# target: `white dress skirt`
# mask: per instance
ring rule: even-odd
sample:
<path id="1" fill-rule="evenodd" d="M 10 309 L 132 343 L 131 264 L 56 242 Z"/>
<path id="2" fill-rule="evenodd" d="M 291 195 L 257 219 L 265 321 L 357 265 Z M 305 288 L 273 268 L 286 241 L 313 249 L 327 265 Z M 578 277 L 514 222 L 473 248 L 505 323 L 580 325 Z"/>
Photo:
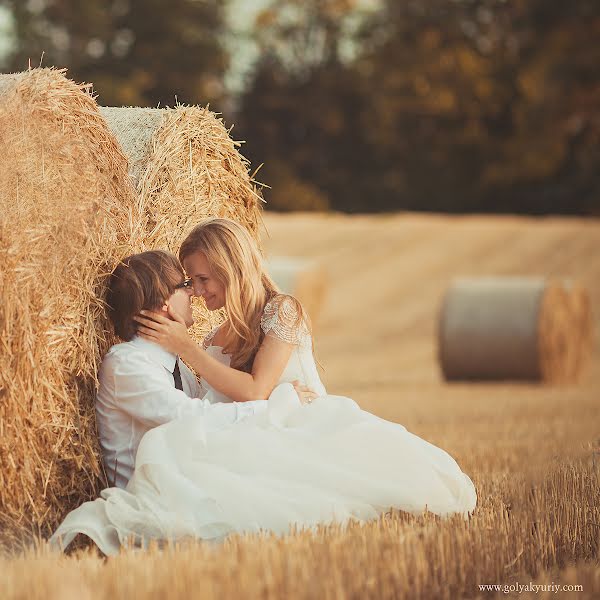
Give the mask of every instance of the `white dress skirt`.
<path id="1" fill-rule="evenodd" d="M 232 533 L 267 531 L 285 535 L 291 526 L 311 528 L 321 524 L 371 520 L 392 507 L 418 515 L 427 510 L 443 517 L 458 514 L 466 518 L 477 504 L 475 485 L 448 453 L 406 430 L 402 425 L 389 422 L 363 410 L 350 398 L 327 394 L 318 377 L 310 345 L 305 341 L 297 344 L 286 370 L 262 411 L 216 431 L 208 416 L 170 422 L 146 432 L 137 451 L 134 475 L 125 489 L 109 488 L 102 491 L 99 499 L 85 503 L 70 513 L 51 538 L 51 543 L 64 550 L 79 532 L 88 535 L 106 555 L 117 553 L 126 540 L 142 546 L 153 540 L 166 541 L 190 537 L 206 540 L 220 540 Z M 301 405 L 291 382 L 298 378 L 321 395 L 310 404 Z M 276 318 L 263 319 L 265 334 L 282 336 Z M 218 359 L 228 363 L 229 358 L 215 345 L 207 349 Z"/>

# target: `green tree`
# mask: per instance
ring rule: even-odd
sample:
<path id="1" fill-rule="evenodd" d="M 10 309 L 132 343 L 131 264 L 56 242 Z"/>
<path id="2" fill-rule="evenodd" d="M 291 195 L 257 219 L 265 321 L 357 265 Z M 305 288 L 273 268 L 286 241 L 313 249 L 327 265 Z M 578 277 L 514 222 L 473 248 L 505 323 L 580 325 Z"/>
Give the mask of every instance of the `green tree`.
<path id="1" fill-rule="evenodd" d="M 313 2 L 302 14 L 294 0 L 279 0 L 257 30 L 264 50 L 252 84 L 243 96 L 240 120 L 252 160 L 267 163 L 261 177 L 276 190 L 279 181 L 269 178 L 269 163 L 286 162 L 287 170 L 274 170 L 275 179 L 287 171 L 327 195 L 333 208 L 351 211 L 373 211 L 398 209 L 543 213 L 598 213 L 600 206 L 600 94 L 600 45 L 592 43 L 600 33 L 600 5 L 592 0 L 558 3 L 536 0 L 505 2 L 498 0 L 386 0 L 382 9 L 350 32 L 354 52 L 348 60 L 341 51 L 348 41 L 349 2 L 333 19 L 327 11 L 328 3 Z M 320 53 L 308 54 L 311 39 L 320 39 L 327 39 Z M 304 17 L 294 20 L 280 15 L 291 7 Z M 290 53 L 286 39 L 301 49 Z"/>
<path id="2" fill-rule="evenodd" d="M 397 3 L 389 0 L 378 38 L 384 40 L 365 58 L 370 64 L 371 81 L 379 87 L 373 99 L 374 114 L 391 115 L 373 131 L 373 145 L 405 167 L 404 177 L 417 205 L 434 209 L 525 212 L 592 212 L 599 198 L 598 178 L 590 170 L 600 166 L 597 145 L 599 111 L 590 110 L 600 82 L 596 65 L 600 59 L 600 49 L 590 41 L 597 35 L 600 22 L 600 6 L 592 1 L 581 0 L 571 3 L 556 3 L 534 0 L 507 3 L 496 0 L 468 0 L 461 2 L 429 1 L 427 12 L 416 2 Z M 384 135 L 392 130 L 397 138 L 408 137 L 410 154 L 399 157 L 390 138 L 386 144 Z M 394 69 L 389 68 L 390 56 L 394 62 Z"/>
<path id="3" fill-rule="evenodd" d="M 40 0 L 25 2 L 21 0 L 2 0 L 12 12 L 17 43 L 7 62 L 7 67 L 14 71 L 26 68 L 29 61 L 37 67 L 43 54 L 42 65 L 68 68 L 69 76 L 76 80 L 93 82 L 102 105 L 173 105 L 176 99 L 183 103 L 219 102 L 224 96 L 222 80 L 229 61 L 221 40 L 224 27 L 224 4 L 216 0 L 98 0 Z"/>
<path id="4" fill-rule="evenodd" d="M 255 164 L 266 163 L 259 177 L 273 188 L 265 191 L 266 204 L 279 210 L 322 209 L 330 204 L 345 210 L 360 209 L 362 203 L 356 199 L 369 192 L 361 177 L 354 181 L 352 194 L 340 196 L 349 182 L 348 172 L 361 172 L 370 160 L 362 154 L 366 146 L 366 124 L 361 114 L 364 91 L 349 64 L 353 61 L 347 54 L 358 34 L 356 4 L 350 0 L 308 0 L 276 0 L 257 19 L 257 38 L 261 53 L 252 82 L 240 100 L 241 110 L 237 118 L 239 135 L 249 141 L 245 151 Z"/>

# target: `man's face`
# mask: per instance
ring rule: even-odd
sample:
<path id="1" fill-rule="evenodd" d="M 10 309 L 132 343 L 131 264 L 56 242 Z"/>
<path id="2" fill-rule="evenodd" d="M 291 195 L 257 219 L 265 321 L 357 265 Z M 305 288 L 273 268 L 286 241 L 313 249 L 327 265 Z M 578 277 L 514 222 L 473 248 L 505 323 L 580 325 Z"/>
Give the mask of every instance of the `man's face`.
<path id="1" fill-rule="evenodd" d="M 213 311 L 222 308 L 225 304 L 225 290 L 223 285 L 215 279 L 205 254 L 199 251 L 190 255 L 184 259 L 183 264 L 185 270 L 193 282 L 193 291 L 194 295 L 203 297 L 208 310 Z"/>
<path id="2" fill-rule="evenodd" d="M 194 322 L 191 303 L 193 292 L 191 288 L 182 288 L 176 289 L 166 302 L 166 304 L 171 306 L 172 310 L 178 314 L 184 319 L 185 323 L 188 328 L 192 326 Z"/>

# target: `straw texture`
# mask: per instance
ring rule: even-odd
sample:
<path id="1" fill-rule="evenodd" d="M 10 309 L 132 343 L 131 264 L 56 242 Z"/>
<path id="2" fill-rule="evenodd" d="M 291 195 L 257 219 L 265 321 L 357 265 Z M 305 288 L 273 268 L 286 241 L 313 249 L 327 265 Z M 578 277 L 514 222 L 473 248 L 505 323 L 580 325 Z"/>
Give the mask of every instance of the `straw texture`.
<path id="1" fill-rule="evenodd" d="M 0 144 L 3 154 L 0 175 L 0 341 L 0 544 L 9 544 L 28 534 L 49 534 L 66 512 L 85 500 L 96 496 L 102 481 L 93 406 L 97 365 L 111 343 L 103 308 L 104 282 L 120 258 L 139 248 L 140 211 L 127 172 L 127 162 L 101 116 L 88 85 L 76 85 L 56 69 L 34 69 L 20 74 L 0 75 Z"/>
<path id="2" fill-rule="evenodd" d="M 564 284 L 565 288 L 568 293 L 571 320 L 574 326 L 571 333 L 574 337 L 573 344 L 573 351 L 569 354 L 568 375 L 568 379 L 573 380 L 578 378 L 588 362 L 593 353 L 593 335 L 594 327 L 590 297 L 588 291 L 580 282 L 568 280 Z"/>
<path id="3" fill-rule="evenodd" d="M 541 278 L 482 277 L 456 280 L 447 292 L 443 303 L 438 330 L 439 342 L 439 360 L 445 379 L 521 379 L 554 382 L 568 382 L 577 380 L 586 357 L 591 352 L 589 299 L 585 290 L 576 284 L 565 284 Z"/>
<path id="4" fill-rule="evenodd" d="M 210 216 L 227 217 L 238 221 L 248 229 L 259 245 L 262 199 L 249 173 L 249 162 L 237 151 L 240 144 L 231 138 L 221 119 L 207 108 L 192 106 L 178 106 L 174 108 L 157 109 L 102 107 L 101 111 L 129 160 L 131 176 L 144 212 L 145 225 L 144 242 L 147 249 L 160 248 L 176 253 L 181 243 L 191 229 L 203 219 Z M 199 341 L 211 329 L 224 319 L 223 311 L 211 313 L 207 311 L 201 298 L 194 301 L 195 325 L 191 334 Z"/>

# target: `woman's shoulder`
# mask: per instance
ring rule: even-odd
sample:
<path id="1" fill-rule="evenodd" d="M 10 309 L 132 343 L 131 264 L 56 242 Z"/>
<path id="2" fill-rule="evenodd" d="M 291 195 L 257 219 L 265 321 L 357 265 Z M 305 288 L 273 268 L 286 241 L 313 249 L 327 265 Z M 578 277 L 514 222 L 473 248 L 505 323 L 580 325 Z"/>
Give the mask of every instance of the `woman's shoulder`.
<path id="1" fill-rule="evenodd" d="M 302 305 L 294 296 L 282 293 L 277 293 L 269 299 L 264 308 L 263 317 L 266 315 L 271 316 L 276 315 L 282 318 L 296 318 L 303 313 Z"/>
<path id="2" fill-rule="evenodd" d="M 261 328 L 265 334 L 272 335 L 291 343 L 298 343 L 308 336 L 310 338 L 310 331 L 304 310 L 301 304 L 295 297 L 288 294 L 279 293 L 274 296 L 266 303 L 261 320 Z"/>

